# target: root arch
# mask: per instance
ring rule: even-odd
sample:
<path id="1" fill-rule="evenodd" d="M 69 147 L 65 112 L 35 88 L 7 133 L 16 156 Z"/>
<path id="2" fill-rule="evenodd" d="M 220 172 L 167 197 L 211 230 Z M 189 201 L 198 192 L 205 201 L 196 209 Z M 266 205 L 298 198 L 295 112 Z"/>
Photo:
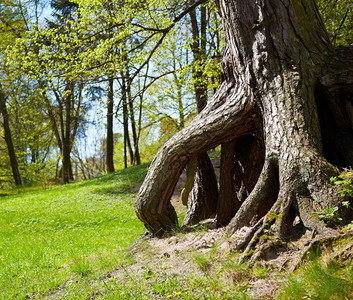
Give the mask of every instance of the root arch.
<path id="1" fill-rule="evenodd" d="M 343 199 L 330 183 L 329 178 L 338 174 L 338 169 L 330 163 L 352 167 L 353 131 L 352 127 L 353 57 L 343 60 L 330 45 L 313 1 L 287 1 L 286 5 L 281 1 L 272 1 L 270 5 L 240 0 L 221 1 L 219 5 L 224 22 L 226 47 L 222 61 L 222 82 L 214 98 L 196 118 L 183 130 L 171 139 L 158 153 L 139 192 L 135 212 L 153 234 L 160 235 L 177 225 L 177 216 L 170 202 L 171 195 L 181 172 L 192 158 L 222 143 L 220 187 L 217 208 L 217 226 L 227 226 L 229 235 L 233 235 L 244 226 L 251 227 L 244 241 L 237 246 L 245 250 L 244 255 L 251 253 L 257 247 L 267 250 L 301 234 L 306 230 L 328 236 L 334 233 L 324 222 L 317 219 L 313 213 L 328 207 L 336 206 L 346 222 L 353 218 L 352 213 L 340 205 Z M 238 15 L 245 16 L 243 20 L 238 19 Z M 253 27 L 255 19 L 259 26 Z M 306 16 L 303 20 L 303 7 Z"/>

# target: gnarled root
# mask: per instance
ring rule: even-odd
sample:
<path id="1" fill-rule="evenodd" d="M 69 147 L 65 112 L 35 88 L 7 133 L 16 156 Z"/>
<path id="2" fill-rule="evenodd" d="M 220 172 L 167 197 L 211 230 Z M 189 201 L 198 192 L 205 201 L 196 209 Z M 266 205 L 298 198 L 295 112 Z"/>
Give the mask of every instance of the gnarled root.
<path id="1" fill-rule="evenodd" d="M 259 258 L 269 259 L 277 256 L 277 253 L 286 249 L 286 242 L 292 239 L 297 239 L 308 229 L 322 238 L 337 236 L 337 231 L 331 228 L 324 221 L 318 218 L 316 212 L 320 212 L 331 205 L 337 205 L 341 211 L 345 208 L 340 205 L 343 198 L 336 194 L 336 202 L 332 197 L 334 187 L 329 185 L 329 178 L 336 172 L 327 161 L 317 159 L 314 166 L 309 159 L 310 166 L 302 166 L 303 162 L 296 163 L 296 165 L 285 169 L 281 168 L 277 169 L 276 159 L 267 158 L 257 184 L 249 196 L 244 202 L 235 216 L 228 226 L 228 234 L 236 236 L 236 232 L 244 226 L 252 226 L 240 243 L 237 244 L 236 249 L 244 249 L 240 261 L 249 260 L 248 264 L 252 264 Z M 276 190 L 276 180 L 279 188 L 278 194 Z M 259 221 L 253 219 L 256 215 Z"/>

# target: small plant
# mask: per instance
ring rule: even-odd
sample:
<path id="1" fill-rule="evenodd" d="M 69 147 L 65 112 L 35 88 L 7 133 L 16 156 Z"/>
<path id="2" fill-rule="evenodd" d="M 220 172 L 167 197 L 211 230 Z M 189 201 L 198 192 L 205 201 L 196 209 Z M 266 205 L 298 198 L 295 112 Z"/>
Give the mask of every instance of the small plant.
<path id="1" fill-rule="evenodd" d="M 194 260 L 195 262 L 202 271 L 206 273 L 210 270 L 211 266 L 212 257 L 211 259 L 210 255 L 200 254 L 199 254 L 195 254 L 194 256 Z"/>
<path id="2" fill-rule="evenodd" d="M 254 275 L 260 278 L 261 279 L 267 277 L 268 272 L 272 269 L 268 266 L 256 266 L 253 271 L 253 275 Z"/>
<path id="3" fill-rule="evenodd" d="M 353 186 L 351 177 L 353 176 L 353 172 L 346 171 L 339 175 L 330 179 L 331 183 L 335 184 L 336 185 L 340 185 L 344 188 L 338 192 L 342 195 L 346 197 L 353 198 Z M 342 228 L 341 231 L 349 230 L 353 230 L 353 222 L 351 222 L 351 223 Z M 344 207 L 352 209 L 352 207 L 350 207 L 350 202 L 348 201 L 343 201 L 342 204 Z"/>
<path id="4" fill-rule="evenodd" d="M 348 230 L 353 230 L 353 222 L 350 223 L 342 228 L 341 231 L 342 232 Z"/>
<path id="5" fill-rule="evenodd" d="M 349 172 L 344 172 L 338 176 L 330 178 L 330 182 L 336 185 L 340 185 L 344 188 L 340 191 L 339 192 L 342 196 L 353 197 L 353 186 L 351 177 L 353 176 L 353 173 Z"/>
<path id="6" fill-rule="evenodd" d="M 339 225 L 342 221 L 342 218 L 337 215 L 336 212 L 338 211 L 338 207 L 336 206 L 332 207 L 328 206 L 329 207 L 325 208 L 318 212 L 313 212 L 313 214 L 317 216 L 319 220 L 323 221 L 329 226 L 335 226 Z"/>
<path id="7" fill-rule="evenodd" d="M 91 266 L 89 262 L 86 258 L 78 258 L 73 261 L 72 270 L 72 272 L 77 274 L 78 275 L 82 276 L 86 276 L 90 274 L 92 270 L 91 271 Z"/>

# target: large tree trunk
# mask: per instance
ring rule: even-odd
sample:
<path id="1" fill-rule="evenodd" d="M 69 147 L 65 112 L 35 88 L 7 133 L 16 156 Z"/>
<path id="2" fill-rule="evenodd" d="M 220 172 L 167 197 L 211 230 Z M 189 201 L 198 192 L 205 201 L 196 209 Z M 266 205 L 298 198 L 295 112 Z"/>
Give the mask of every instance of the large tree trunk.
<path id="1" fill-rule="evenodd" d="M 353 215 L 341 204 L 342 198 L 335 193 L 329 179 L 339 172 L 326 158 L 342 166 L 353 166 L 352 145 L 353 136 L 351 111 L 352 107 L 353 59 L 343 49 L 338 51 L 331 46 L 314 0 L 262 1 L 234 0 L 218 2 L 225 32 L 226 46 L 222 62 L 222 81 L 214 98 L 188 126 L 164 145 L 153 161 L 146 178 L 139 192 L 135 211 L 150 232 L 156 235 L 161 235 L 172 227 L 177 225 L 177 217 L 170 198 L 181 171 L 190 158 L 221 143 L 227 148 L 228 156 L 224 157 L 232 166 L 234 189 L 225 193 L 236 195 L 231 215 L 224 216 L 225 205 L 230 203 L 226 200 L 218 205 L 220 224 L 225 225 L 230 220 L 228 231 L 231 235 L 243 226 L 253 226 L 245 243 L 247 254 L 256 245 L 265 230 L 275 236 L 274 241 L 279 242 L 293 226 L 293 218 L 300 218 L 303 227 L 321 234 L 331 234 L 332 230 L 321 221 L 313 217 L 313 212 L 337 205 L 340 214 L 347 222 Z M 243 136 L 254 132 L 253 137 L 244 142 Z M 225 185 L 221 183 L 221 197 Z M 252 157 L 257 159 L 252 167 Z M 244 157 L 246 148 L 249 153 Z M 255 170 L 249 173 L 249 168 Z"/>
<path id="2" fill-rule="evenodd" d="M 15 185 L 20 185 L 22 184 L 22 180 L 20 174 L 18 166 L 18 163 L 13 142 L 12 135 L 9 122 L 9 117 L 8 112 L 6 106 L 5 96 L 2 89 L 1 84 L 0 86 L 0 112 L 2 116 L 3 120 L 2 121 L 4 130 L 4 134 L 5 140 L 7 147 L 11 165 L 13 177 L 15 182 Z"/>

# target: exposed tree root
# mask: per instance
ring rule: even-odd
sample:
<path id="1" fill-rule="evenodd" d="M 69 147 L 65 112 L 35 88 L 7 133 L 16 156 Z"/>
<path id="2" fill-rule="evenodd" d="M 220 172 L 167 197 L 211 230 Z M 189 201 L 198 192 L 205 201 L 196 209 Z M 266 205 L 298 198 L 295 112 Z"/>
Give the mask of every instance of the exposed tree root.
<path id="1" fill-rule="evenodd" d="M 326 250 L 333 247 L 333 244 L 338 244 L 340 240 L 350 238 L 352 237 L 352 233 L 344 234 L 340 234 L 336 232 L 329 236 L 316 235 L 316 231 L 313 231 L 310 241 L 308 243 L 302 251 L 301 255 L 297 262 L 291 266 L 291 272 L 295 271 L 305 259 L 307 259 L 311 252 L 316 256 L 320 254 L 322 247 Z M 352 249 L 353 251 L 353 243 L 349 243 L 345 248 L 341 250 L 333 256 L 333 259 L 337 261 L 341 257 L 349 255 L 353 256 Z"/>
<path id="2" fill-rule="evenodd" d="M 299 222 L 307 229 L 315 233 L 319 234 L 321 238 L 333 237 L 337 235 L 337 231 L 329 227 L 323 221 L 318 219 L 314 212 L 318 212 L 329 205 L 335 203 L 339 206 L 343 198 L 336 194 L 337 201 L 331 200 L 332 188 L 326 183 L 335 171 L 328 162 L 317 162 L 314 166 L 310 164 L 304 168 L 294 167 L 284 170 L 280 169 L 281 173 L 276 171 L 276 159 L 267 159 L 259 178 L 257 184 L 249 196 L 244 202 L 233 219 L 228 226 L 228 234 L 232 235 L 243 226 L 252 226 L 245 237 L 242 242 L 237 244 L 237 250 L 245 247 L 240 261 L 249 260 L 248 264 L 252 264 L 258 259 L 268 256 L 272 252 L 281 251 L 286 249 L 285 244 L 290 238 L 288 233 L 295 224 Z M 273 192 L 274 183 L 279 180 L 279 175 L 282 179 L 278 193 Z M 251 224 L 254 220 L 254 216 L 261 219 L 255 225 Z M 306 175 L 300 174 L 301 170 L 312 173 Z M 306 178 L 310 178 L 308 181 L 302 180 Z M 317 186 L 321 186 L 320 191 Z M 275 201 L 271 200 L 275 197 Z M 263 210 L 267 207 L 266 211 Z"/>
<path id="3" fill-rule="evenodd" d="M 261 218 L 264 214 L 261 216 L 258 215 L 263 211 L 264 202 L 268 208 L 268 203 L 271 195 L 276 194 L 276 182 L 272 180 L 276 177 L 277 170 L 271 162 L 271 158 L 265 160 L 265 164 L 257 182 L 254 188 L 250 194 L 241 206 L 232 220 L 228 226 L 227 234 L 231 235 L 237 230 L 244 226 L 251 225 L 251 221 L 254 217 Z"/>

